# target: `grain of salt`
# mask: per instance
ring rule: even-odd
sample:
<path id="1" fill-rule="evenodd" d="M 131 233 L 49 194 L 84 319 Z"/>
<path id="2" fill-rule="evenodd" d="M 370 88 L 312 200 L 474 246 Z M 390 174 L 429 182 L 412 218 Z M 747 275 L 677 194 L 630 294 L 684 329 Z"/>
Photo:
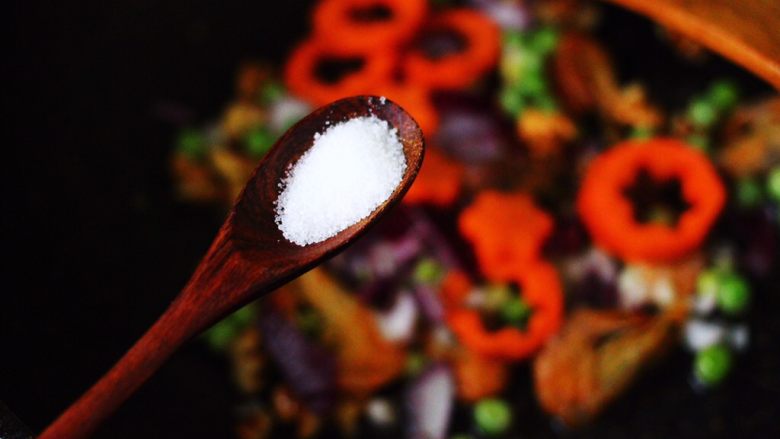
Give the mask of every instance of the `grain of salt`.
<path id="1" fill-rule="evenodd" d="M 286 177 L 280 184 L 281 189 L 276 208 L 276 222 L 284 237 L 294 243 L 302 246 L 323 241 L 365 218 L 390 197 L 402 179 L 407 165 L 397 130 L 375 116 L 355 118 L 330 126 L 323 132 L 315 135 L 313 145 L 288 172 Z"/>

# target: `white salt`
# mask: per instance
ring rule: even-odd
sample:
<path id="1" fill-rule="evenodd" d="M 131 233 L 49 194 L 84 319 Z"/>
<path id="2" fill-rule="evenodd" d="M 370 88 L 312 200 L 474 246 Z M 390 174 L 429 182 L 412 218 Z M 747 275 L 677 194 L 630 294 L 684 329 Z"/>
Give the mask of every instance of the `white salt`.
<path id="1" fill-rule="evenodd" d="M 276 222 L 284 237 L 294 243 L 302 246 L 323 241 L 365 218 L 389 198 L 402 179 L 406 168 L 406 161 L 397 131 L 386 122 L 374 116 L 356 118 L 329 126 L 326 131 L 315 135 L 313 145 L 289 171 L 286 177 L 280 184 L 282 190 L 277 200 Z"/>

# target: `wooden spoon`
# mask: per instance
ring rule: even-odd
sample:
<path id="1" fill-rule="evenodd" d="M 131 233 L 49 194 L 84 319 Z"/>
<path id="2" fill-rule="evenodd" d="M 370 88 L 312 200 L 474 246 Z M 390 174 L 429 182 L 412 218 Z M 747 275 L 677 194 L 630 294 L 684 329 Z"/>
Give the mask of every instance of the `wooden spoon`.
<path id="1" fill-rule="evenodd" d="M 605 0 L 632 10 L 676 31 L 748 69 L 780 90 L 780 1 L 775 0 Z"/>
<path id="2" fill-rule="evenodd" d="M 361 96 L 341 100 L 316 110 L 285 133 L 261 162 L 248 182 L 210 248 L 185 287 L 161 317 L 121 359 L 115 366 L 41 434 L 40 439 L 73 439 L 86 437 L 146 380 L 151 376 L 180 345 L 237 308 L 295 278 L 348 246 L 385 212 L 402 198 L 416 176 L 424 155 L 423 133 L 410 115 L 391 101 L 367 96 Z M 278 185 L 290 165 L 295 163 L 312 145 L 315 133 L 322 132 L 328 125 L 361 116 L 375 115 L 397 129 L 406 157 L 407 167 L 401 182 L 390 197 L 367 217 L 333 237 L 319 243 L 302 247 L 285 240 L 275 222 L 275 202 L 279 190 Z"/>

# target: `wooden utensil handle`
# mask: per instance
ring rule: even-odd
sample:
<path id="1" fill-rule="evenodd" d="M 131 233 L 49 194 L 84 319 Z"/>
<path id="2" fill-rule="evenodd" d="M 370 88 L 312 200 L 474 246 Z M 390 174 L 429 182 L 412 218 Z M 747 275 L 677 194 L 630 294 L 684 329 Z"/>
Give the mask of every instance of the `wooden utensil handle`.
<path id="1" fill-rule="evenodd" d="M 192 330 L 179 318 L 182 311 L 181 301 L 177 300 L 171 306 L 158 320 L 108 372 L 72 405 L 40 435 L 38 439 L 77 439 L 87 437 L 160 367 L 176 348 L 188 338 Z"/>

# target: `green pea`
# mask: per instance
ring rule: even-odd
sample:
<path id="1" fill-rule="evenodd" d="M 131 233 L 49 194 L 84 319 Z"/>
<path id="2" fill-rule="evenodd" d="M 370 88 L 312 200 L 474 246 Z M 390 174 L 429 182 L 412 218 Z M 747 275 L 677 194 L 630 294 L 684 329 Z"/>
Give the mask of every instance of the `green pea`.
<path id="1" fill-rule="evenodd" d="M 275 139 L 267 130 L 261 127 L 257 127 L 250 130 L 244 137 L 244 144 L 248 153 L 254 157 L 259 158 L 265 155 L 269 151 L 273 144 Z"/>
<path id="2" fill-rule="evenodd" d="M 772 168 L 769 173 L 767 177 L 767 192 L 771 198 L 780 203 L 780 166 Z"/>
<path id="3" fill-rule="evenodd" d="M 532 35 L 529 44 L 532 50 L 545 55 L 554 51 L 558 43 L 559 35 L 555 29 L 551 27 L 545 27 L 540 29 Z"/>
<path id="4" fill-rule="evenodd" d="M 719 270 L 713 269 L 705 270 L 700 273 L 697 278 L 697 293 L 701 295 L 717 295 L 723 275 Z"/>
<path id="5" fill-rule="evenodd" d="M 740 205 L 746 207 L 754 207 L 761 203 L 762 199 L 762 189 L 760 184 L 755 180 L 751 178 L 746 178 L 738 180 L 737 184 L 737 199 Z"/>
<path id="6" fill-rule="evenodd" d="M 207 143 L 205 137 L 199 131 L 192 129 L 184 129 L 179 135 L 177 142 L 177 149 L 183 154 L 193 159 L 197 159 L 201 158 L 206 154 L 207 148 Z"/>
<path id="7" fill-rule="evenodd" d="M 525 326 L 526 322 L 532 311 L 531 307 L 519 297 L 513 297 L 506 301 L 501 308 L 501 316 L 508 323 L 519 326 Z"/>
<path id="8" fill-rule="evenodd" d="M 479 430 L 490 436 L 502 434 L 508 429 L 511 423 L 512 419 L 510 408 L 507 403 L 499 399 L 490 398 L 479 401 L 474 408 L 474 416 L 475 422 Z"/>
<path id="9" fill-rule="evenodd" d="M 429 258 L 421 259 L 416 266 L 414 271 L 413 278 L 418 282 L 424 284 L 432 284 L 438 282 L 443 275 L 443 267 L 436 260 Z"/>
<path id="10" fill-rule="evenodd" d="M 741 277 L 735 274 L 731 274 L 724 277 L 718 289 L 717 301 L 720 308 L 726 314 L 734 315 L 742 313 L 748 306 L 750 299 L 750 290 L 746 281 Z"/>
<path id="11" fill-rule="evenodd" d="M 726 80 L 721 80 L 714 83 L 711 87 L 708 96 L 709 100 L 718 110 L 725 111 L 729 110 L 737 103 L 739 96 L 739 92 L 737 86 L 733 82 Z"/>
<path id="12" fill-rule="evenodd" d="M 688 111 L 688 116 L 695 126 L 706 128 L 711 126 L 716 122 L 718 115 L 715 107 L 706 100 L 702 99 L 697 99 L 690 104 Z"/>
<path id="13" fill-rule="evenodd" d="M 707 385 L 714 385 L 719 383 L 726 377 L 730 370 L 732 361 L 732 354 L 727 348 L 721 345 L 714 345 L 698 352 L 695 359 L 694 368 L 694 374 L 698 380 Z"/>

